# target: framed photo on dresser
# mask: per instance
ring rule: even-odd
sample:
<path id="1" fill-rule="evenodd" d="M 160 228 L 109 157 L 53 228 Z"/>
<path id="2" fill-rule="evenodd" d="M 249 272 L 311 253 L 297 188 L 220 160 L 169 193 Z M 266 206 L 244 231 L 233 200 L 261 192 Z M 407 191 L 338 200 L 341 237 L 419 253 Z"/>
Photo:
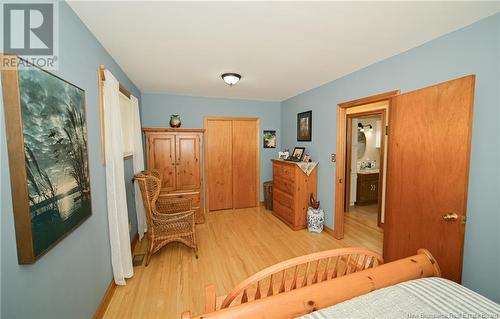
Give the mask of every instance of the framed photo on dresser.
<path id="1" fill-rule="evenodd" d="M 296 162 L 300 162 L 302 159 L 304 155 L 305 149 L 304 147 L 295 147 L 293 152 L 292 154 L 287 160 Z"/>

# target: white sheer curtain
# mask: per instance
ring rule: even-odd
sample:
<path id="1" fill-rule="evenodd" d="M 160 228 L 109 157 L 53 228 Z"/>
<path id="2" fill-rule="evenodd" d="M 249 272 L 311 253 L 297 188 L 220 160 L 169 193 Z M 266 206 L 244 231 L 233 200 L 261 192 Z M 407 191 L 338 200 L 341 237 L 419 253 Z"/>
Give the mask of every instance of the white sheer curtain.
<path id="1" fill-rule="evenodd" d="M 143 151 L 142 134 L 140 116 L 138 100 L 135 96 L 131 96 L 130 98 L 132 105 L 132 123 L 133 154 L 133 163 L 134 175 L 144 170 L 144 160 Z M 144 234 L 147 230 L 147 226 L 145 212 L 141 194 L 138 184 L 134 182 L 135 194 L 135 203 L 137 218 L 138 231 L 139 239 L 143 238 Z"/>
<path id="2" fill-rule="evenodd" d="M 129 278 L 133 276 L 133 269 L 131 251 L 131 247 L 128 224 L 128 215 L 125 184 L 121 120 L 119 96 L 119 83 L 113 75 L 107 70 L 105 70 L 105 80 L 103 84 L 104 116 L 105 138 L 106 177 L 107 199 L 107 206 L 112 265 L 114 280 L 117 285 L 125 285 L 125 278 Z"/>

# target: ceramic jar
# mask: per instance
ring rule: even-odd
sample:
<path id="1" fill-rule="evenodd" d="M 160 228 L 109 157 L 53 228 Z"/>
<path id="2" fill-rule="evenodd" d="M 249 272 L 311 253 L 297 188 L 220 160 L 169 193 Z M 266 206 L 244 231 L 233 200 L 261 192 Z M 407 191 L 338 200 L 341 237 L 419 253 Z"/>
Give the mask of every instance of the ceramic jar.
<path id="1" fill-rule="evenodd" d="M 169 123 L 172 128 L 179 128 L 181 125 L 181 120 L 179 115 L 172 114 L 170 118 L 170 122 Z"/>
<path id="2" fill-rule="evenodd" d="M 324 221 L 324 213 L 323 209 L 315 209 L 311 207 L 309 207 L 307 213 L 307 224 L 309 232 L 312 232 L 321 233 L 323 229 Z"/>

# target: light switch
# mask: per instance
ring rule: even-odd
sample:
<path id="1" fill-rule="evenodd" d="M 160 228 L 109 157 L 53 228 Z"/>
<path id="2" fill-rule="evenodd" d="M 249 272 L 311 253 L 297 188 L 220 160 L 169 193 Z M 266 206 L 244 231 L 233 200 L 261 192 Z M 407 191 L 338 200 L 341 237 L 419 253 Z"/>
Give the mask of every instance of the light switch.
<path id="1" fill-rule="evenodd" d="M 331 156 L 331 162 L 336 162 L 336 154 L 332 153 Z"/>

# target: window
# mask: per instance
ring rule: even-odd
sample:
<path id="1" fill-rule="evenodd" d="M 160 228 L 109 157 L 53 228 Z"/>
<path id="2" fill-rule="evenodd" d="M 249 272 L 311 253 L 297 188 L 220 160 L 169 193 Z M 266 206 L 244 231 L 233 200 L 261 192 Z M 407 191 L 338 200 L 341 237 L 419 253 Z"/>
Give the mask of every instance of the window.
<path id="1" fill-rule="evenodd" d="M 133 107 L 131 102 L 129 98 L 120 92 L 120 102 L 121 120 L 122 128 L 123 150 L 123 156 L 128 157 L 133 155 L 133 125 L 132 121 L 133 117 Z"/>

